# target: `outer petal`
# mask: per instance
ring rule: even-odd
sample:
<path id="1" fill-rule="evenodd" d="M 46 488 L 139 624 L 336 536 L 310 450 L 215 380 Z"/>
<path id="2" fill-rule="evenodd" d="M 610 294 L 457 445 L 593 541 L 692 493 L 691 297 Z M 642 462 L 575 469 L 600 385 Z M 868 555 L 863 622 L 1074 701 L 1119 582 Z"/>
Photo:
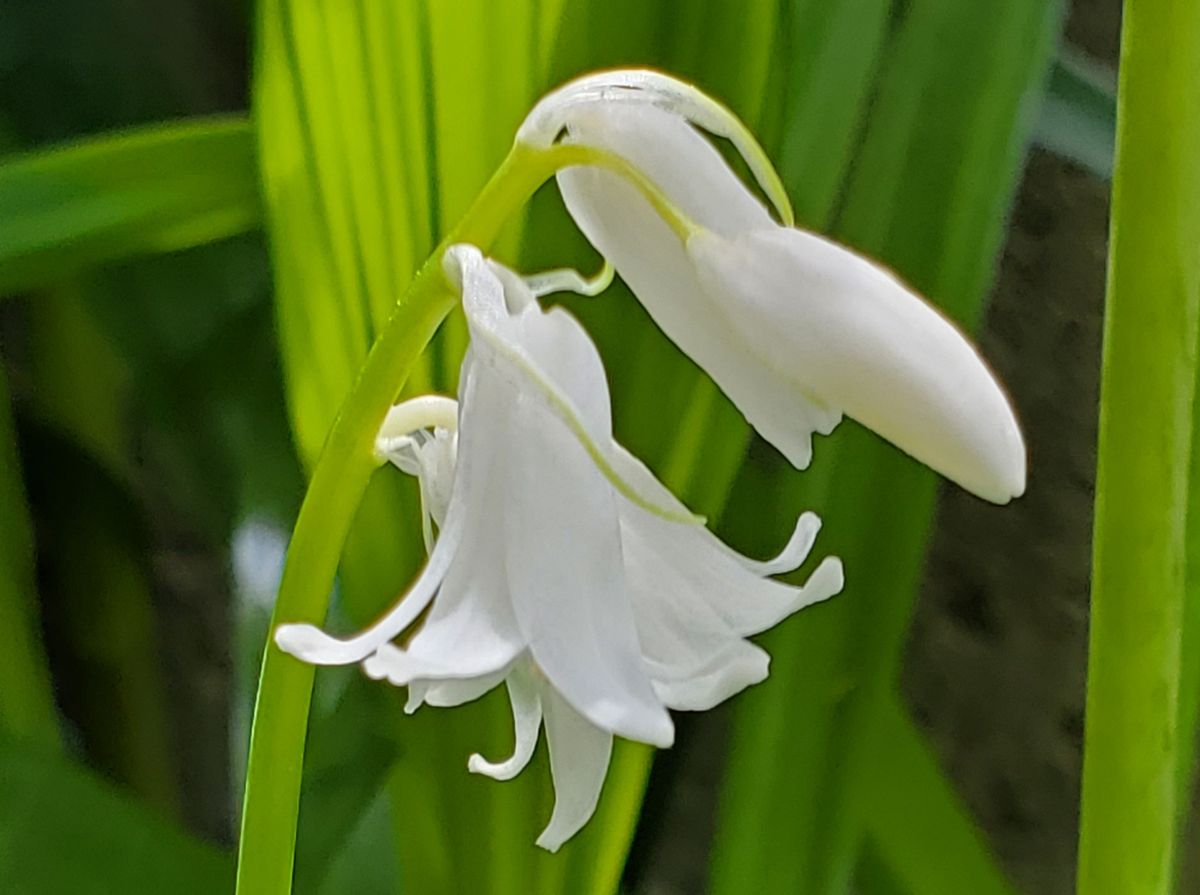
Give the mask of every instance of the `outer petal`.
<path id="1" fill-rule="evenodd" d="M 427 607 L 454 563 L 468 516 L 464 507 L 465 497 L 456 494 L 447 510 L 445 523 L 424 570 L 404 597 L 375 624 L 360 634 L 346 639 L 335 638 L 309 624 L 283 624 L 276 628 L 274 639 L 279 648 L 306 662 L 321 665 L 340 665 L 361 661 L 409 627 Z"/>
<path id="2" fill-rule="evenodd" d="M 688 250 L 709 296 L 738 307 L 730 322 L 746 341 L 755 344 L 779 380 L 826 400 L 964 488 L 992 502 L 1003 503 L 1024 492 L 1027 454 L 1010 404 L 987 365 L 954 325 L 883 269 L 832 242 L 802 231 L 774 227 L 746 232 L 731 240 L 708 232 L 689 239 Z"/>
<path id="3" fill-rule="evenodd" d="M 707 711 L 749 686 L 759 683 L 767 678 L 770 658 L 764 650 L 749 641 L 736 640 L 720 661 L 685 678 L 654 680 L 655 689 L 664 703 L 677 710 L 690 711 Z"/>
<path id="4" fill-rule="evenodd" d="M 452 501 L 467 504 L 458 554 L 425 621 L 403 649 L 382 649 L 364 663 L 364 670 L 373 677 L 385 677 L 395 685 L 404 685 L 416 679 L 473 678 L 505 668 L 525 649 L 526 641 L 517 624 L 505 575 L 506 511 L 506 479 L 515 460 L 511 453 L 511 398 L 506 387 L 468 362 L 462 380 L 464 410 L 460 426 L 458 464 Z"/>
<path id="5" fill-rule="evenodd" d="M 833 596 L 842 589 L 843 579 L 840 561 L 833 557 L 825 558 L 802 587 L 761 577 L 764 570 L 731 549 L 705 527 L 679 525 L 659 518 L 625 502 L 621 506 L 622 533 L 631 565 L 629 574 L 636 587 L 639 632 L 646 599 L 682 601 L 681 623 L 689 617 L 700 619 L 710 610 L 731 631 L 743 637 L 766 630 L 799 609 Z M 649 492 L 668 491 L 640 461 L 618 446 L 617 462 L 623 474 Z M 812 514 L 805 514 L 797 528 L 798 532 L 780 558 L 804 560 L 795 547 L 806 548 L 812 529 Z M 777 560 L 766 563 L 766 570 L 788 570 Z M 656 644 L 643 642 L 649 655 Z"/>
<path id="6" fill-rule="evenodd" d="M 468 761 L 468 770 L 502 781 L 510 780 L 522 771 L 531 758 L 535 749 L 542 720 L 542 705 L 536 673 L 527 660 L 515 664 L 506 682 L 514 719 L 514 751 L 511 757 L 499 763 L 489 762 L 478 754 L 471 755 Z"/>
<path id="7" fill-rule="evenodd" d="M 522 442 L 523 456 L 513 461 L 509 474 L 507 571 L 515 615 L 535 661 L 561 695 L 594 725 L 629 738 L 659 746 L 670 746 L 674 727 L 650 685 L 642 659 L 625 577 L 614 491 L 577 441 L 550 411 L 526 400 L 512 408 L 514 429 L 531 435 Z"/>
<path id="8" fill-rule="evenodd" d="M 608 768 L 612 746 L 612 735 L 594 726 L 549 686 L 542 686 L 542 705 L 555 792 L 555 805 L 550 822 L 537 840 L 538 845 L 553 852 L 582 828 L 594 813 Z"/>
<path id="9" fill-rule="evenodd" d="M 610 260 L 662 330 L 712 377 L 756 429 L 801 469 L 811 461 L 811 433 L 829 434 L 839 421 L 841 412 L 799 392 L 761 363 L 755 347 L 734 336 L 728 317 L 738 309 L 702 289 L 684 246 L 635 188 L 610 172 L 581 167 L 559 172 L 558 181 L 568 209 L 589 240 Z M 743 229 L 775 226 L 768 213 L 707 140 L 682 119 L 649 105 L 583 108 L 570 124 L 570 140 L 609 149 L 631 160 L 691 218 L 704 227 L 731 237 Z"/>

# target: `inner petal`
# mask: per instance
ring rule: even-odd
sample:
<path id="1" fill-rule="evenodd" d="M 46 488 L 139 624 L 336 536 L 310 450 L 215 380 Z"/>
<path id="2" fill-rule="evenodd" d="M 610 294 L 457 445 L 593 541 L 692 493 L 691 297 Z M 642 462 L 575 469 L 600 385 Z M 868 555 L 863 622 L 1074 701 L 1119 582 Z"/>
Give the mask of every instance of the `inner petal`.
<path id="1" fill-rule="evenodd" d="M 537 845 L 553 852 L 583 827 L 595 811 L 607 772 L 612 746 L 612 734 L 595 726 L 579 713 L 549 685 L 542 685 L 541 700 L 555 794 L 555 804 L 549 824 L 537 839 Z"/>

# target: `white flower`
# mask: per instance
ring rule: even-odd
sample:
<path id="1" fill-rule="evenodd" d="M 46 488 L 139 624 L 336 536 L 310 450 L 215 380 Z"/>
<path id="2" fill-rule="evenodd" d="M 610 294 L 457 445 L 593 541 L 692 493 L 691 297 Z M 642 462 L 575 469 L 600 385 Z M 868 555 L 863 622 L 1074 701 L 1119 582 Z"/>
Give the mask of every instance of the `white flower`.
<path id="1" fill-rule="evenodd" d="M 526 766 L 544 723 L 556 793 L 555 812 L 537 843 L 554 851 L 589 819 L 599 797 L 615 734 L 665 748 L 674 741 L 669 709 L 705 709 L 767 676 L 768 656 L 744 638 L 841 589 L 842 571 L 838 559 L 826 558 L 801 588 L 765 577 L 794 569 L 806 558 L 820 523 L 805 513 L 780 558 L 761 564 L 736 554 L 698 523 L 647 469 L 612 440 L 608 389 L 598 352 L 578 323 L 561 308 L 543 312 L 525 282 L 467 245 L 447 252 L 446 272 L 461 288 L 472 340 L 462 371 L 456 429 L 450 399 L 426 398 L 394 407 L 377 440 L 378 452 L 421 479 L 425 512 L 440 525 L 427 565 L 407 595 L 374 626 L 344 641 L 306 625 L 282 625 L 275 634 L 280 648 L 317 665 L 361 662 L 367 674 L 409 687 L 409 711 L 421 705 L 452 706 L 472 700 L 504 681 L 512 704 L 516 743 L 512 757 L 495 764 L 471 755 L 469 770 L 508 780 Z M 411 627 L 415 629 L 400 646 L 392 642 Z"/>
<path id="2" fill-rule="evenodd" d="M 569 211 L 591 242 L 611 262 L 665 333 L 713 377 L 757 431 L 802 469 L 811 461 L 811 433 L 829 434 L 845 413 L 980 497 L 1002 504 L 1024 492 L 1026 449 L 1009 402 L 987 366 L 956 327 L 884 269 L 827 239 L 778 223 L 694 125 L 733 141 L 786 225 L 793 223 L 786 195 L 760 148 L 732 113 L 689 86 L 654 71 L 616 71 L 587 76 L 548 95 L 532 110 L 517 137 L 528 144 L 546 145 L 560 139 L 607 151 L 635 165 L 691 225 L 684 238 L 654 210 L 642 193 L 616 173 L 596 167 L 574 167 L 558 173 L 558 181 Z"/>

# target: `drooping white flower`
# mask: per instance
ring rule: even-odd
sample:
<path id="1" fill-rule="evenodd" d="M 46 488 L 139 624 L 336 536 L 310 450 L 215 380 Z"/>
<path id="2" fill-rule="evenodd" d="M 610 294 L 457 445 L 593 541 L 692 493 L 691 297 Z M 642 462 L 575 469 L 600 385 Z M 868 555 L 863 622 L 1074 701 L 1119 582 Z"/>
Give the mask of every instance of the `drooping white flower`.
<path id="1" fill-rule="evenodd" d="M 447 273 L 461 288 L 472 341 L 462 371 L 457 414 L 448 398 L 425 398 L 393 407 L 377 441 L 377 452 L 421 480 L 424 511 L 439 528 L 425 569 L 402 600 L 371 628 L 349 639 L 336 639 L 309 625 L 280 625 L 275 642 L 289 653 L 314 664 L 361 663 L 367 674 L 409 688 L 408 708 L 459 705 L 505 682 L 512 705 L 516 744 L 511 758 L 495 763 L 471 755 L 469 770 L 505 780 L 520 772 L 534 751 L 539 729 L 545 727 L 556 794 L 554 813 L 537 843 L 554 851 L 586 822 L 596 806 L 615 735 L 663 747 L 673 743 L 674 729 L 667 709 L 705 709 L 767 676 L 768 656 L 744 637 L 771 627 L 790 613 L 840 591 L 843 573 L 838 559 L 826 558 L 801 588 L 766 577 L 795 569 L 807 557 L 820 524 L 813 514 L 803 514 L 784 553 L 767 563 L 745 559 L 719 541 L 641 464 L 612 439 L 609 394 L 598 352 L 578 323 L 562 309 L 542 311 L 525 281 L 464 245 L 447 252 Z"/>
<path id="2" fill-rule="evenodd" d="M 1026 449 L 1009 401 L 982 358 L 953 324 L 884 269 L 828 239 L 792 227 L 791 211 L 781 184 L 758 146 L 733 114 L 688 85 L 660 73 L 634 70 L 592 74 L 562 87 L 539 102 L 523 124 L 517 140 L 543 146 L 560 139 L 607 151 L 633 164 L 693 226 L 684 238 L 658 214 L 640 191 L 613 171 L 589 166 L 560 171 L 557 180 L 570 213 L 596 248 L 611 262 L 661 328 L 717 382 L 754 428 L 801 469 L 810 464 L 812 433 L 829 434 L 845 413 L 980 497 L 1002 504 L 1024 492 Z M 780 225 L 697 127 L 733 141 L 782 219 Z"/>

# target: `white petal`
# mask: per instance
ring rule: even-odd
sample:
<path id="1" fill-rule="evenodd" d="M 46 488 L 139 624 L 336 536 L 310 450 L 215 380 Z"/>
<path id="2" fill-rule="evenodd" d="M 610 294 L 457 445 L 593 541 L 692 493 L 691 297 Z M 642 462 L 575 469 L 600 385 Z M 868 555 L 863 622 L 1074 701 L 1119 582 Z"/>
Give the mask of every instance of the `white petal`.
<path id="1" fill-rule="evenodd" d="M 671 709 L 706 710 L 767 676 L 769 656 L 742 636 L 773 625 L 795 611 L 838 592 L 842 587 L 840 561 L 827 558 L 802 588 L 758 578 L 722 551 L 702 543 L 668 543 L 636 524 L 626 526 L 626 565 L 634 597 L 634 610 L 644 656 L 658 696 Z"/>
<path id="2" fill-rule="evenodd" d="M 705 527 L 678 525 L 657 517 L 629 503 L 622 503 L 620 510 L 624 544 L 637 547 L 633 553 L 627 545 L 627 559 L 634 562 L 638 582 L 653 581 L 639 591 L 674 595 L 712 609 L 730 629 L 743 636 L 759 633 L 802 608 L 835 595 L 842 588 L 841 563 L 832 557 L 823 561 L 802 588 L 760 576 L 777 565 L 790 571 L 790 559 L 807 557 L 819 520 L 811 513 L 803 515 L 787 547 L 776 559 L 761 563 L 750 560 L 728 547 Z M 621 474 L 659 500 L 667 490 L 639 460 L 618 445 L 614 457 Z"/>
<path id="3" fill-rule="evenodd" d="M 507 475 L 507 574 L 515 613 L 532 655 L 548 679 L 575 708 L 597 726 L 625 737 L 659 746 L 669 746 L 674 738 L 671 720 L 654 693 L 643 667 L 623 566 L 615 492 L 574 437 L 553 413 L 535 402 L 524 401 L 509 409 L 515 432 L 526 433 Z"/>
<path id="4" fill-rule="evenodd" d="M 513 462 L 506 433 L 511 426 L 511 398 L 504 384 L 468 368 L 463 380 L 463 413 L 459 435 L 459 460 L 452 502 L 468 506 L 456 561 L 448 571 L 430 613 L 402 650 L 380 650 L 363 664 L 367 673 L 399 685 L 426 678 L 474 678 L 504 669 L 524 650 L 526 641 L 515 619 L 505 571 L 507 478 Z"/>
<path id="5" fill-rule="evenodd" d="M 768 560 L 755 560 L 745 556 L 720 543 L 748 570 L 761 577 L 785 574 L 799 568 L 810 554 L 821 527 L 821 519 L 814 512 L 805 512 L 798 518 L 791 537 L 788 542 L 778 555 Z"/>
<path id="6" fill-rule="evenodd" d="M 755 345 L 778 379 L 838 407 L 916 458 L 980 497 L 1001 504 L 1024 492 L 1027 453 L 1009 401 L 983 359 L 952 323 L 883 269 L 848 250 L 818 236 L 798 230 L 774 227 L 744 233 L 731 240 L 710 233 L 694 236 L 687 247 L 709 297 L 739 309 L 730 321 L 746 342 Z"/>
<path id="7" fill-rule="evenodd" d="M 761 577 L 775 571 L 789 571 L 806 558 L 820 524 L 815 514 L 803 514 L 785 551 L 773 560 L 760 563 L 741 556 L 704 528 L 675 525 L 623 502 L 620 510 L 627 575 L 631 587 L 639 638 L 657 696 L 672 709 L 705 710 L 766 677 L 770 657 L 742 637 L 770 627 L 797 610 L 838 593 L 843 585 L 840 560 L 827 557 L 800 588 Z M 665 488 L 642 463 L 618 446 L 617 465 L 623 475 L 655 499 L 666 501 Z"/>
<path id="8" fill-rule="evenodd" d="M 422 701 L 432 706 L 441 708 L 456 707 L 476 700 L 504 682 L 510 670 L 506 667 L 495 672 L 472 678 L 458 679 L 441 679 L 427 681 L 422 689 Z"/>
<path id="9" fill-rule="evenodd" d="M 709 374 L 756 430 L 781 450 L 796 467 L 805 468 L 811 460 L 811 433 L 829 434 L 841 419 L 840 411 L 802 393 L 763 365 L 755 347 L 737 337 L 728 317 L 738 309 L 711 297 L 701 286 L 684 246 L 648 203 L 632 186 L 610 172 L 581 167 L 561 171 L 557 178 L 568 209 L 589 240 L 611 262 L 665 334 Z M 774 226 L 768 214 L 707 140 L 684 122 L 650 106 L 595 110 L 573 125 L 573 139 L 613 150 L 634 162 L 691 218 L 708 229 L 731 235 L 745 228 Z"/>
<path id="10" fill-rule="evenodd" d="M 770 658 L 766 652 L 749 641 L 738 640 L 733 648 L 723 655 L 721 660 L 691 676 L 680 679 L 655 679 L 654 687 L 662 701 L 673 709 L 684 711 L 706 711 L 752 685 L 759 683 L 767 678 Z"/>
<path id="11" fill-rule="evenodd" d="M 274 639 L 279 648 L 303 661 L 319 665 L 340 665 L 359 662 L 396 637 L 413 623 L 427 607 L 455 559 L 464 523 L 463 501 L 451 501 L 443 528 L 425 567 L 415 583 L 396 605 L 375 624 L 360 634 L 348 639 L 334 638 L 310 624 L 283 624 L 276 628 Z"/>
<path id="12" fill-rule="evenodd" d="M 443 428 L 452 431 L 456 428 L 458 407 L 456 400 L 440 395 L 423 395 L 405 401 L 391 407 L 386 416 L 377 436 L 377 446 L 385 453 L 384 449 L 391 440 L 401 438 L 421 429 Z"/>
<path id="13" fill-rule="evenodd" d="M 549 824 L 537 839 L 537 845 L 554 852 L 584 826 L 595 811 L 611 757 L 612 735 L 594 726 L 549 686 L 542 686 L 542 706 L 555 793 L 555 804 Z"/>
<path id="14" fill-rule="evenodd" d="M 416 679 L 408 683 L 409 696 L 404 708 L 405 714 L 411 714 L 425 704 L 441 708 L 458 706 L 478 699 L 503 682 L 511 670 L 507 666 L 497 671 L 471 678 Z"/>
<path id="15" fill-rule="evenodd" d="M 491 763 L 478 754 L 471 755 L 468 761 L 468 770 L 473 773 L 482 774 L 501 781 L 510 780 L 523 770 L 533 755 L 542 721 L 542 710 L 538 684 L 527 662 L 518 662 L 511 671 L 506 682 L 514 719 L 514 751 L 511 757 L 499 763 Z"/>

